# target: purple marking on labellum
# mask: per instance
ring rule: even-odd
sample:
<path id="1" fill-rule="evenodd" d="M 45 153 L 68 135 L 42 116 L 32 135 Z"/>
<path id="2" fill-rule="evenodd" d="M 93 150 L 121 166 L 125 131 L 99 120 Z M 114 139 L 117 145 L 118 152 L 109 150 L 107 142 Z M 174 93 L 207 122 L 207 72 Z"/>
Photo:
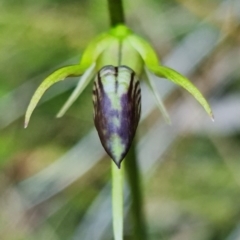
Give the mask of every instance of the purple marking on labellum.
<path id="1" fill-rule="evenodd" d="M 98 73 L 94 83 L 93 92 L 94 114 L 94 122 L 102 144 L 106 151 L 119 167 L 122 160 L 128 152 L 137 128 L 140 116 L 141 108 L 141 91 L 138 79 L 136 77 L 134 71 L 127 67 L 123 66 L 118 67 L 106 66 L 101 69 Z M 113 77 L 113 86 L 115 86 L 113 91 L 109 87 L 104 85 L 101 78 L 108 76 Z M 118 137 L 122 148 L 120 153 L 116 151 L 116 145 L 114 149 L 112 139 L 113 136 Z M 126 92 L 118 92 L 119 85 L 126 86 L 127 80 L 126 82 L 127 72 L 129 76 L 129 85 Z M 114 95 L 114 101 L 119 101 L 120 109 L 115 109 L 108 94 Z"/>

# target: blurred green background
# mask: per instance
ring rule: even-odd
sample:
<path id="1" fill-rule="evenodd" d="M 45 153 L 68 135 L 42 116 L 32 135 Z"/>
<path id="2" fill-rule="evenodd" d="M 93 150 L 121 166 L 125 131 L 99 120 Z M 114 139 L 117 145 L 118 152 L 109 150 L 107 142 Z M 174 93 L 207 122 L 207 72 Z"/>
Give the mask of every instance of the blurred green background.
<path id="1" fill-rule="evenodd" d="M 111 214 L 110 159 L 105 155 L 93 126 L 91 93 L 92 83 L 83 93 L 62 119 L 56 119 L 55 115 L 69 96 L 78 79 L 70 78 L 49 90 L 35 111 L 28 128 L 23 130 L 23 116 L 31 96 L 42 79 L 59 67 L 79 61 L 82 51 L 93 37 L 109 28 L 109 21 L 106 1 L 90 0 L 43 0 L 39 1 L 21 0 L 1 0 L 0 5 L 0 240 L 7 240 L 88 240 L 105 240 L 112 239 Z M 155 48 L 164 65 L 172 67 L 189 77 L 199 88 L 210 102 L 215 116 L 215 123 L 211 121 L 200 106 L 189 94 L 165 80 L 156 79 L 157 88 L 164 99 L 172 121 L 171 125 L 165 124 L 148 89 L 142 84 L 143 95 L 142 100 L 143 109 L 142 120 L 136 137 L 137 153 L 142 179 L 142 187 L 148 236 L 150 240 L 166 239 L 177 240 L 240 240 L 240 92 L 240 4 L 239 0 L 216 0 L 212 1 L 184 0 L 140 0 L 124 1 L 127 24 L 137 33 L 150 41 Z M 130 199 L 126 186 L 125 219 L 125 239 L 133 239 L 133 228 L 131 218 L 128 212 Z"/>

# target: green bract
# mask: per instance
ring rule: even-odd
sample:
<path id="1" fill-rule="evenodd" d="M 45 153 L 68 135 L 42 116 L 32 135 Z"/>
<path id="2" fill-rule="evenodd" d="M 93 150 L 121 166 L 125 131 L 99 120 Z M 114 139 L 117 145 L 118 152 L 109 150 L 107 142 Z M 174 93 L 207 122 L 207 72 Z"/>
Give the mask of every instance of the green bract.
<path id="1" fill-rule="evenodd" d="M 168 115 L 151 78 L 151 74 L 167 79 L 181 86 L 191 93 L 212 118 L 212 112 L 208 103 L 198 89 L 185 77 L 171 68 L 159 65 L 159 61 L 155 52 L 149 43 L 136 35 L 128 28 L 124 25 L 119 25 L 109 30 L 110 31 L 99 36 L 90 43 L 84 52 L 79 64 L 65 67 L 57 70 L 45 79 L 35 92 L 28 107 L 25 118 L 25 127 L 27 127 L 32 113 L 43 94 L 50 86 L 70 76 L 82 76 L 77 86 L 68 100 L 57 115 L 58 117 L 62 116 L 95 76 L 93 93 L 94 111 L 94 121 L 101 140 L 102 144 L 107 152 L 119 167 L 130 146 L 136 130 L 139 121 L 141 108 L 141 92 L 139 84 L 139 80 L 144 72 L 147 78 L 149 85 L 155 96 L 159 107 L 166 121 L 170 121 Z"/>

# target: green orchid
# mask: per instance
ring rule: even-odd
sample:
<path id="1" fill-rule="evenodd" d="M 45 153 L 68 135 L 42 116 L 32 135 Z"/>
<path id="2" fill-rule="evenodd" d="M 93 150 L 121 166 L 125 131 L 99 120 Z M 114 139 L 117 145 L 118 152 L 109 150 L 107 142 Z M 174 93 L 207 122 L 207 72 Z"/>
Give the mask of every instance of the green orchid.
<path id="1" fill-rule="evenodd" d="M 208 103 L 198 89 L 184 76 L 172 69 L 165 66 L 159 65 L 159 60 L 155 52 L 149 43 L 135 34 L 126 26 L 121 24 L 112 28 L 106 33 L 99 36 L 90 43 L 84 52 L 79 64 L 64 67 L 55 71 L 43 81 L 34 94 L 27 109 L 25 119 L 25 127 L 27 127 L 32 113 L 43 94 L 52 85 L 71 76 L 81 76 L 81 79 L 70 97 L 56 116 L 61 117 L 73 103 L 95 76 L 93 91 L 94 115 L 94 122 L 102 144 L 108 154 L 112 158 L 119 168 L 122 161 L 128 151 L 136 131 L 140 117 L 141 109 L 141 91 L 139 81 L 144 74 L 149 86 L 157 100 L 157 104 L 167 122 L 170 122 L 167 112 L 161 100 L 150 75 L 154 74 L 159 77 L 168 79 L 184 88 L 193 95 L 213 119 L 212 111 Z"/>

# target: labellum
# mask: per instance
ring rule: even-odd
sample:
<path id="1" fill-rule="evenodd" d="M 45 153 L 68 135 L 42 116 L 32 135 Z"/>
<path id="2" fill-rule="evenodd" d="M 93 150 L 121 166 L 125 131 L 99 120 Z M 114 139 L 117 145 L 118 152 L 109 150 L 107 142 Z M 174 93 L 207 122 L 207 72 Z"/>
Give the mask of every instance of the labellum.
<path id="1" fill-rule="evenodd" d="M 93 89 L 94 121 L 95 125 L 102 144 L 106 151 L 120 169 L 121 162 L 127 153 L 130 147 L 137 128 L 140 117 L 141 109 L 141 94 L 140 83 L 133 70 L 126 66 L 120 66 L 116 67 L 109 65 L 101 68 L 96 77 L 94 83 Z"/>

